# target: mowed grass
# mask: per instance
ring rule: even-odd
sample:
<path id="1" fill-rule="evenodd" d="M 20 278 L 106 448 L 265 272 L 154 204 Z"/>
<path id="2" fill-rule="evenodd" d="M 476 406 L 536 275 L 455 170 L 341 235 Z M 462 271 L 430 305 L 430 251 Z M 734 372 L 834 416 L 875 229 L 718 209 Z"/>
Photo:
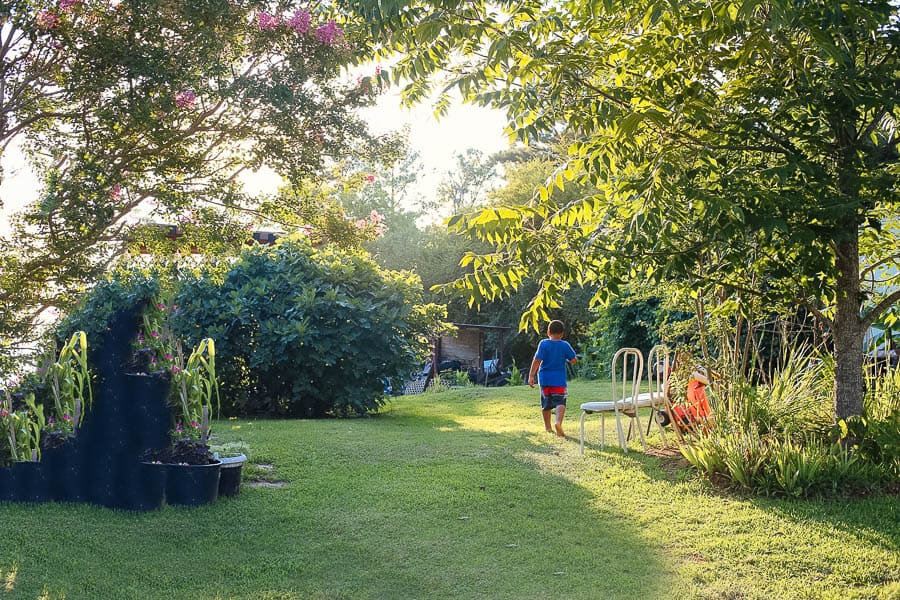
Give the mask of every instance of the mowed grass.
<path id="1" fill-rule="evenodd" d="M 607 419 L 607 448 L 599 450 L 598 416 L 591 417 L 586 454 L 578 451 L 578 403 L 604 397 L 609 383 L 575 383 L 570 387 L 569 440 L 544 433 L 535 391 L 528 388 L 471 388 L 393 399 L 377 417 L 318 421 L 232 421 L 218 424 L 221 437 L 248 442 L 254 462 L 274 465 L 270 477 L 287 483 L 283 488 L 244 488 L 239 496 L 196 509 L 168 507 L 153 513 L 133 514 L 84 505 L 0 505 L 0 598 L 57 599 L 332 599 L 495 598 L 506 599 L 795 598 L 900 598 L 900 514 L 896 497 L 809 501 L 759 500 L 719 493 L 675 462 L 642 454 L 636 442 L 627 455 L 615 447 L 614 420 Z"/>

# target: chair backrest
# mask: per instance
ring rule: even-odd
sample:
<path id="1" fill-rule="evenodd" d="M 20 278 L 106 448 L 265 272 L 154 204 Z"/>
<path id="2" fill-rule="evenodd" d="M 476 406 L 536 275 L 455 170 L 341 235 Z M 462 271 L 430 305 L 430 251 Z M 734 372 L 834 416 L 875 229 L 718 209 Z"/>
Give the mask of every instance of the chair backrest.
<path id="1" fill-rule="evenodd" d="M 613 390 L 612 398 L 614 402 L 623 401 L 627 398 L 634 400 L 638 396 L 641 382 L 643 378 L 644 359 L 642 354 L 637 348 L 622 348 L 614 354 L 611 365 L 612 384 Z M 617 366 L 621 375 L 617 378 Z M 628 404 L 623 408 L 632 408 Z"/>
<path id="2" fill-rule="evenodd" d="M 663 404 L 663 397 L 667 390 L 668 380 L 671 370 L 670 352 L 667 346 L 661 344 L 653 347 L 648 354 L 647 361 L 647 379 L 652 401 L 654 405 L 659 404 Z"/>

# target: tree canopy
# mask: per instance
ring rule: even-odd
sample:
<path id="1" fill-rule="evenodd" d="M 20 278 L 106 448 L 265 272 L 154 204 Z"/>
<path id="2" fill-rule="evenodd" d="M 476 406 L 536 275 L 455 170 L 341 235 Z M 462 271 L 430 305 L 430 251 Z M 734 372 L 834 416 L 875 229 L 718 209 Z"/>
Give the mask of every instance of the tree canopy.
<path id="1" fill-rule="evenodd" d="M 898 284 L 898 119 L 900 18 L 891 1 L 794 3 L 787 0 L 587 2 L 580 0 L 552 3 L 527 0 L 490 2 L 348 2 L 371 22 L 377 51 L 399 56 L 392 75 L 406 84 L 406 99 L 419 102 L 439 85 L 439 112 L 455 88 L 470 101 L 506 109 L 510 136 L 526 141 L 554 132 L 571 138 L 565 160 L 530 202 L 456 216 L 450 225 L 493 243 L 498 251 L 469 258 L 475 270 L 458 284 L 477 300 L 511 292 L 530 276 L 542 284 L 522 322 L 535 327 L 569 285 L 597 284 L 599 301 L 630 280 L 690 279 L 699 295 L 718 285 L 737 299 L 739 293 L 762 295 L 767 302 L 803 304 L 833 331 L 836 365 L 835 407 L 838 418 L 862 411 L 862 338 L 864 329 L 900 299 Z M 553 194 L 574 182 L 595 185 L 597 193 L 558 203 Z"/>
<path id="2" fill-rule="evenodd" d="M 152 215 L 154 220 L 185 225 L 185 247 L 198 246 L 217 252 L 242 245 L 258 214 L 257 200 L 244 194 L 239 175 L 265 166 L 290 181 L 295 192 L 319 175 L 332 156 L 352 153 L 369 139 L 354 109 L 369 103 L 380 87 L 377 72 L 352 82 L 341 71 L 359 52 L 359 28 L 342 16 L 331 3 L 281 2 L 276 6 L 258 1 L 60 0 L 56 2 L 0 2 L 0 153 L 18 139 L 43 179 L 39 200 L 20 215 L 15 238 L 2 240 L 0 299 L 4 306 L 1 335 L 8 340 L 26 332 L 36 313 L 49 306 L 68 306 L 77 291 L 125 249 L 128 239 L 146 241 L 154 231 L 135 234 L 132 215 Z M 256 210 L 250 216 L 238 217 L 247 207 Z"/>

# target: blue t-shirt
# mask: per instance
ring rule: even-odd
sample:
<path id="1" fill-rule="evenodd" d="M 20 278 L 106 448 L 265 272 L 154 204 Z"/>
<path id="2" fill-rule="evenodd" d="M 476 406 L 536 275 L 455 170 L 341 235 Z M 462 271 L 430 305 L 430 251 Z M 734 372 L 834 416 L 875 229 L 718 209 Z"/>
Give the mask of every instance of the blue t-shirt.
<path id="1" fill-rule="evenodd" d="M 577 356 L 568 341 L 560 340 L 544 339 L 539 343 L 534 358 L 542 361 L 538 371 L 538 380 L 541 387 L 553 386 L 566 387 L 566 364 Z"/>

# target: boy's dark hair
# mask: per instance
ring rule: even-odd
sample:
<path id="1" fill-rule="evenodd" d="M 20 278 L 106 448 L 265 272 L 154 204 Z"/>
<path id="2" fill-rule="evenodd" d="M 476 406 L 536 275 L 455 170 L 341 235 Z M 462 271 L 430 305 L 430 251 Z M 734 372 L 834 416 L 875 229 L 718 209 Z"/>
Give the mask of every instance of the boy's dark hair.
<path id="1" fill-rule="evenodd" d="M 548 332 L 552 334 L 560 334 L 564 333 L 565 327 L 564 323 L 559 320 L 554 320 L 549 323 Z"/>

